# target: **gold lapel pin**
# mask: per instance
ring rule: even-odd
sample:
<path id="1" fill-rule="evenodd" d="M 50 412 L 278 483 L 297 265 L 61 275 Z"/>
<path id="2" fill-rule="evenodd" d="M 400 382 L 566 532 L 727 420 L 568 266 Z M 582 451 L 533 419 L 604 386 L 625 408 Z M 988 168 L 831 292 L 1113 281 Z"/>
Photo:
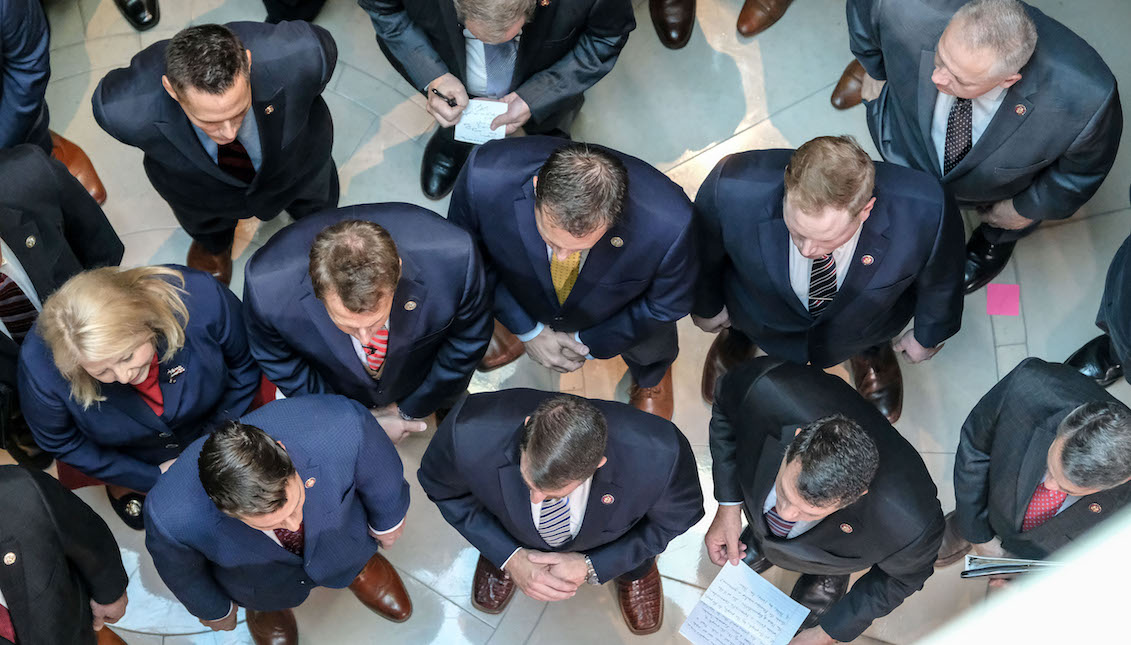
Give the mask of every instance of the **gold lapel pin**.
<path id="1" fill-rule="evenodd" d="M 1101 513 L 1102 509 L 1101 505 L 1097 503 L 1091 503 L 1089 506 L 1089 510 L 1093 513 Z"/>
<path id="2" fill-rule="evenodd" d="M 185 368 L 179 365 L 171 368 L 167 371 L 167 376 L 169 384 L 174 384 L 179 376 L 185 372 Z"/>
<path id="3" fill-rule="evenodd" d="M 1025 106 L 1021 104 L 1017 104 L 1014 109 L 1015 113 L 1019 116 L 1024 116 L 1027 110 Z"/>
<path id="4" fill-rule="evenodd" d="M 5 565 L 13 565 L 16 561 L 17 558 L 15 552 L 9 552 L 4 555 L 3 560 Z"/>
<path id="5" fill-rule="evenodd" d="M 624 241 L 620 236 L 611 238 L 610 242 L 613 247 L 619 248 L 624 245 Z"/>
<path id="6" fill-rule="evenodd" d="M 614 496 L 610 494 L 604 494 L 601 499 L 601 502 L 606 505 L 612 504 L 615 500 Z"/>
<path id="7" fill-rule="evenodd" d="M 316 481 L 315 477 L 311 477 L 306 480 L 304 484 L 307 489 L 311 488 L 315 485 Z"/>
<path id="8" fill-rule="evenodd" d="M 843 523 L 839 526 L 841 531 L 847 534 L 851 534 L 854 529 L 849 523 Z"/>
<path id="9" fill-rule="evenodd" d="M 25 246 L 30 249 L 36 245 L 37 241 L 36 237 L 33 235 L 29 235 L 25 240 Z"/>
<path id="10" fill-rule="evenodd" d="M 407 311 L 414 311 L 417 307 L 417 303 L 410 300 L 404 304 L 404 309 Z"/>
<path id="11" fill-rule="evenodd" d="M 873 264 L 875 258 L 871 255 L 864 255 L 861 259 L 862 265 L 867 266 Z"/>
<path id="12" fill-rule="evenodd" d="M 274 112 L 274 108 L 273 105 L 269 105 L 265 107 L 264 112 L 266 115 L 270 115 Z"/>

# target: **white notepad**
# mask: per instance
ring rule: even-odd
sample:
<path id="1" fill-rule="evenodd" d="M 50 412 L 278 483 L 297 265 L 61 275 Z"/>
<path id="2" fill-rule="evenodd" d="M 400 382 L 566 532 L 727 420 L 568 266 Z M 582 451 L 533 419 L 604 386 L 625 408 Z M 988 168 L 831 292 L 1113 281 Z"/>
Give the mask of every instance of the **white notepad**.
<path id="1" fill-rule="evenodd" d="M 455 127 L 455 139 L 462 142 L 476 144 L 481 144 L 491 140 L 501 139 L 505 137 L 506 126 L 501 126 L 493 131 L 490 126 L 494 119 L 507 111 L 507 104 L 501 101 L 477 99 L 471 99 L 462 114 Z"/>
<path id="2" fill-rule="evenodd" d="M 787 645 L 808 615 L 809 610 L 754 572 L 744 564 L 733 565 L 726 563 L 681 627 L 680 634 L 696 645 Z"/>

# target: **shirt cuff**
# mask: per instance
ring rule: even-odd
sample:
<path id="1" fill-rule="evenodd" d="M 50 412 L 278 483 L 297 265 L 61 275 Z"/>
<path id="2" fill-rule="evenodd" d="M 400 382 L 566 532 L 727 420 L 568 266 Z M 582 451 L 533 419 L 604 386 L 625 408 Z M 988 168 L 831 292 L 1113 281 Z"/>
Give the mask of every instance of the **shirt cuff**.
<path id="1" fill-rule="evenodd" d="M 504 562 L 500 569 L 504 569 L 509 562 L 523 547 L 517 547 L 512 553 Z"/>
<path id="2" fill-rule="evenodd" d="M 525 343 L 530 341 L 541 333 L 546 328 L 540 321 L 532 330 L 525 333 L 516 335 L 516 336 L 521 342 Z"/>
<path id="3" fill-rule="evenodd" d="M 721 502 L 722 501 L 718 502 L 719 507 L 720 506 L 739 506 L 743 504 L 744 503 L 740 501 L 738 502 Z"/>
<path id="4" fill-rule="evenodd" d="M 396 525 L 391 528 L 381 531 L 376 530 L 370 524 L 368 527 L 371 532 L 376 535 L 383 535 L 388 534 L 394 532 L 402 527 L 405 521 L 405 518 L 402 518 Z"/>
<path id="5" fill-rule="evenodd" d="M 224 620 L 231 616 L 236 610 L 236 606 L 234 602 L 230 602 L 230 607 L 229 612 L 223 616 L 219 618 L 213 619 L 203 619 L 209 622 L 216 622 Z"/>
<path id="6" fill-rule="evenodd" d="M 580 331 L 574 333 L 574 340 L 580 344 L 584 345 L 584 342 L 580 338 Z M 595 358 L 590 354 L 585 357 L 587 361 L 588 360 L 595 360 Z"/>

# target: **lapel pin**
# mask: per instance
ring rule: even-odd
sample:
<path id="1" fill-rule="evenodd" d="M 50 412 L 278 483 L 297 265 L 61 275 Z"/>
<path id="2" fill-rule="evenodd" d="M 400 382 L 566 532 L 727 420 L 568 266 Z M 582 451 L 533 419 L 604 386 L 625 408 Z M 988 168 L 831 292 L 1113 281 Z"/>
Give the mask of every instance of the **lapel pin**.
<path id="1" fill-rule="evenodd" d="M 875 258 L 871 255 L 864 255 L 861 259 L 862 265 L 867 266 L 873 264 Z"/>
<path id="2" fill-rule="evenodd" d="M 541 5 L 539 6 L 545 7 L 549 6 L 550 2 L 550 0 L 540 0 L 539 4 Z"/>
<path id="3" fill-rule="evenodd" d="M 610 494 L 604 494 L 601 499 L 601 502 L 606 505 L 612 504 L 615 500 L 614 496 Z"/>
<path id="4" fill-rule="evenodd" d="M 407 311 L 414 311 L 417 307 L 417 303 L 410 300 L 404 304 L 404 309 Z"/>
<path id="5" fill-rule="evenodd" d="M 304 483 L 305 487 L 309 489 L 310 488 L 311 488 L 315 485 L 316 481 L 317 480 L 313 477 L 309 477 Z"/>
<path id="6" fill-rule="evenodd" d="M 265 107 L 264 112 L 266 115 L 270 115 L 274 112 L 274 108 L 273 105 L 269 105 Z"/>
<path id="7" fill-rule="evenodd" d="M 37 241 L 36 237 L 33 235 L 29 235 L 25 240 L 25 246 L 30 249 L 36 245 Z"/>
<path id="8" fill-rule="evenodd" d="M 613 247 L 619 248 L 623 246 L 624 242 L 620 236 L 611 238 L 610 242 Z"/>
<path id="9" fill-rule="evenodd" d="M 1017 104 L 1014 109 L 1015 113 L 1019 116 L 1024 116 L 1027 110 L 1025 106 L 1021 104 Z"/>
<path id="10" fill-rule="evenodd" d="M 849 523 L 843 523 L 839 526 L 841 531 L 847 534 L 851 534 L 854 529 Z"/>
<path id="11" fill-rule="evenodd" d="M 13 565 L 16 561 L 16 554 L 13 552 L 9 552 L 4 555 L 3 561 L 5 565 Z"/>
<path id="12" fill-rule="evenodd" d="M 1101 505 L 1097 503 L 1091 503 L 1089 506 L 1089 510 L 1093 513 L 1101 513 L 1102 509 Z"/>
<path id="13" fill-rule="evenodd" d="M 185 372 L 185 367 L 178 365 L 168 370 L 167 373 L 168 382 L 171 384 L 175 383 L 178 376 L 179 376 Z"/>

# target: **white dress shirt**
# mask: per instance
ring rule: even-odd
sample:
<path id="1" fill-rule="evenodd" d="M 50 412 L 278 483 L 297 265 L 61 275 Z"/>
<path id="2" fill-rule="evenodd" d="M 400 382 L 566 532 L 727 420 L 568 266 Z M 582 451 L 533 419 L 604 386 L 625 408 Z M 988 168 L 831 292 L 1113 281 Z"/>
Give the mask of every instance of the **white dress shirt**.
<path id="1" fill-rule="evenodd" d="M 487 76 L 484 43 L 473 35 L 468 29 L 464 28 L 463 33 L 466 45 L 466 78 L 465 89 L 470 97 L 487 97 Z M 515 39 L 517 45 L 522 32 Z"/>
<path id="2" fill-rule="evenodd" d="M 807 311 L 809 307 L 809 293 L 813 260 L 804 257 L 790 238 L 789 242 L 789 279 L 794 292 Z M 836 282 L 838 291 L 843 283 L 852 261 L 862 229 L 861 225 L 851 239 L 841 246 L 834 250 L 832 254 L 836 269 Z"/>
<path id="3" fill-rule="evenodd" d="M 42 305 L 32 282 L 16 256 L 7 243 L 0 239 L 0 253 L 2 253 L 2 263 L 0 263 L 0 271 L 8 275 L 25 294 L 37 311 L 42 311 Z M 13 337 L 4 324 L 0 320 L 0 331 L 10 339 Z"/>
<path id="4" fill-rule="evenodd" d="M 585 513 L 592 484 L 592 476 L 580 484 L 567 496 L 570 515 L 569 529 L 571 539 L 576 537 L 579 532 Z M 534 527 L 538 527 L 540 521 L 543 502 L 530 504 Z M 509 561 L 522 547 L 512 552 L 503 565 L 504 569 Z"/>
<path id="5" fill-rule="evenodd" d="M 978 141 L 993 118 L 1004 99 L 1006 90 L 998 86 L 971 101 L 972 113 L 972 133 L 971 140 L 972 148 Z M 956 97 L 939 91 L 937 98 L 933 115 L 931 134 L 932 141 L 938 156 L 940 168 L 943 167 L 947 123 L 951 109 L 956 101 Z"/>

